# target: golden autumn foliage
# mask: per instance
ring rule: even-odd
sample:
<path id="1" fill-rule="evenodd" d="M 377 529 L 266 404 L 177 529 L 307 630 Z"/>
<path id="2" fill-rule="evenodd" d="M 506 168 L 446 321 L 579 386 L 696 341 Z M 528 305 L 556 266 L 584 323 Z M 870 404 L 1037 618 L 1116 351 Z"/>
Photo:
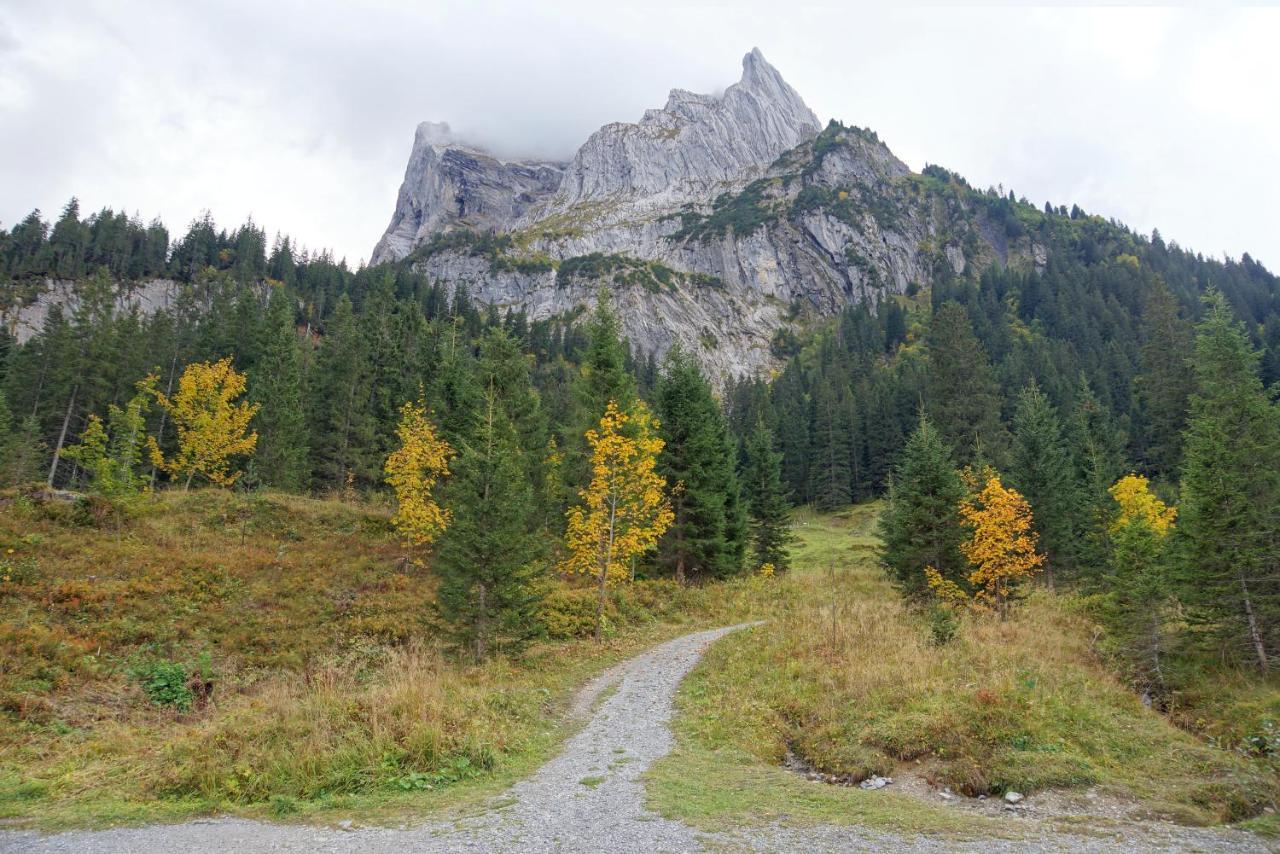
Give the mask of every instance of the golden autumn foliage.
<path id="1" fill-rule="evenodd" d="M 232 368 L 232 358 L 227 357 L 213 363 L 203 362 L 188 365 L 179 380 L 177 392 L 171 398 L 160 392 L 155 393 L 157 401 L 173 421 L 177 431 L 178 449 L 174 455 L 166 459 L 154 438 L 149 438 L 148 445 L 153 464 L 174 478 L 185 477 L 184 488 L 188 488 L 197 474 L 220 486 L 230 486 L 239 477 L 240 471 L 230 471 L 232 458 L 252 454 L 257 445 L 257 432 L 249 432 L 249 424 L 258 410 L 258 405 L 236 400 L 246 391 L 246 376 Z"/>
<path id="2" fill-rule="evenodd" d="M 636 403 L 631 412 L 623 411 L 611 400 L 598 428 L 585 433 L 591 452 L 592 482 L 579 493 L 583 504 L 569 509 L 566 536 L 566 556 L 561 565 L 564 571 L 594 576 L 598 583 L 597 637 L 600 633 L 607 582 L 628 579 L 631 559 L 653 548 L 674 518 L 665 490 L 665 480 L 656 471 L 656 459 L 665 443 L 656 435 L 657 423 L 643 403 Z"/>
<path id="3" fill-rule="evenodd" d="M 1123 529 L 1132 523 L 1139 523 L 1161 536 L 1167 535 L 1173 527 L 1177 514 L 1177 508 L 1168 506 L 1157 497 L 1150 492 L 1148 478 L 1131 473 L 1117 481 L 1108 491 L 1118 505 L 1118 513 L 1111 526 L 1113 533 Z"/>
<path id="4" fill-rule="evenodd" d="M 961 515 L 972 531 L 970 538 L 961 544 L 961 551 L 972 567 L 967 579 L 975 590 L 971 597 L 957 584 L 943 577 L 932 566 L 924 569 L 929 586 L 942 601 L 950 606 L 969 605 L 981 608 L 991 607 L 1003 614 L 1018 587 L 1042 569 L 1044 557 L 1036 552 L 1036 536 L 1032 528 L 1032 517 L 1029 505 L 1019 492 L 1002 484 L 998 476 L 991 472 L 980 492 L 961 505 Z"/>
<path id="5" fill-rule="evenodd" d="M 434 500 L 432 492 L 439 479 L 449 474 L 448 463 L 455 453 L 447 441 L 437 436 L 422 402 L 406 402 L 401 409 L 401 417 L 396 430 L 401 446 L 387 458 L 384 468 L 386 482 L 394 490 L 398 510 L 391 521 L 408 543 L 415 546 L 427 546 L 448 525 L 449 513 Z"/>

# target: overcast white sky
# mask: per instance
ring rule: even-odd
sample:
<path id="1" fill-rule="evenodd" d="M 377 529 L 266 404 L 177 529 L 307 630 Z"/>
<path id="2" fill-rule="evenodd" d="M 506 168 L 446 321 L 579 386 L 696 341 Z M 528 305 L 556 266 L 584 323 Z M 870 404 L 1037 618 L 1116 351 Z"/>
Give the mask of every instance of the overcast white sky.
<path id="1" fill-rule="evenodd" d="M 792 3 L 714 5 L 589 3 L 379 2 L 365 4 L 236 0 L 193 2 L 3 0 L 0 10 L 0 226 L 7 228 L 36 206 L 52 220 L 70 196 L 79 195 L 84 213 L 106 206 L 162 218 L 176 236 L 206 207 L 226 227 L 246 218 L 357 263 L 368 255 L 390 218 L 417 122 L 438 119 L 503 153 L 566 157 L 603 122 L 638 119 L 646 107 L 663 105 L 669 88 L 716 91 L 737 80 L 742 55 L 756 44 L 820 116 L 872 128 L 915 170 L 932 161 L 954 169 L 979 186 L 1002 184 L 1035 202 L 1074 203 L 1210 255 L 1250 253 L 1274 270 L 1280 267 L 1280 10 L 1040 9 L 944 6 L 881 11 L 846 5 L 824 8 Z"/>

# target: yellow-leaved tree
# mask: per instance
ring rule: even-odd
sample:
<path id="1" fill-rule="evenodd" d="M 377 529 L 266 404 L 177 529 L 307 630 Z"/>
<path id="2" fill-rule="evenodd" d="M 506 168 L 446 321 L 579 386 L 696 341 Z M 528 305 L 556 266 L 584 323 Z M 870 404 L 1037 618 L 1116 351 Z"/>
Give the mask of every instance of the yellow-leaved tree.
<path id="1" fill-rule="evenodd" d="M 1007 614 L 1008 605 L 1022 584 L 1042 569 L 1044 557 L 1036 552 L 1036 536 L 1032 528 L 1032 515 L 1029 505 L 1019 492 L 1003 485 L 997 475 L 990 473 L 980 491 L 960 506 L 961 515 L 972 531 L 971 537 L 961 544 L 961 551 L 972 567 L 967 579 L 974 591 L 972 597 L 958 585 L 944 578 L 932 566 L 925 569 L 930 588 L 945 602 L 951 605 L 970 604 L 981 608 L 991 607 L 1003 616 Z"/>
<path id="2" fill-rule="evenodd" d="M 587 430 L 586 438 L 591 450 L 592 480 L 579 494 L 583 503 L 570 509 L 567 516 L 566 557 L 562 563 L 563 570 L 595 577 L 598 589 L 596 623 L 597 641 L 602 635 L 608 581 L 625 581 L 630 575 L 630 560 L 652 548 L 674 520 L 662 476 L 656 472 L 656 458 L 665 443 L 656 435 L 657 423 L 643 402 L 636 402 L 630 411 L 621 411 L 615 402 L 610 401 L 597 429 Z"/>
<path id="3" fill-rule="evenodd" d="M 1177 516 L 1177 508 L 1168 506 L 1150 491 L 1148 479 L 1140 475 L 1130 474 L 1120 479 L 1108 490 L 1119 507 L 1111 528 L 1113 534 L 1132 524 L 1143 526 L 1162 536 L 1168 533 L 1173 526 Z"/>
<path id="4" fill-rule="evenodd" d="M 231 471 L 231 460 L 236 457 L 251 455 L 257 445 L 257 432 L 249 432 L 249 425 L 260 406 L 237 400 L 246 390 L 246 376 L 233 368 L 231 357 L 216 361 L 188 364 L 179 380 L 178 389 L 172 398 L 160 392 L 155 392 L 157 401 L 173 421 L 177 431 L 178 447 L 173 456 L 166 459 L 153 436 L 148 441 L 152 463 L 175 479 L 184 478 L 184 490 L 188 489 L 197 474 L 220 486 L 230 486 L 240 475 L 240 471 Z"/>
<path id="5" fill-rule="evenodd" d="M 405 402 L 396 431 L 401 445 L 387 458 L 384 468 L 385 481 L 395 491 L 397 511 L 392 520 L 396 528 L 411 546 L 426 547 L 447 526 L 450 513 L 435 501 L 433 491 L 439 480 L 449 474 L 448 463 L 455 453 L 448 442 L 437 435 L 423 402 Z"/>
<path id="6" fill-rule="evenodd" d="M 1176 609 L 1169 576 L 1168 540 L 1177 516 L 1177 508 L 1168 506 L 1150 491 L 1147 478 L 1131 473 L 1117 481 L 1109 490 L 1117 505 L 1115 517 L 1110 527 L 1112 551 L 1110 572 L 1105 579 L 1108 594 L 1103 610 L 1112 626 L 1112 636 L 1129 659 L 1138 681 L 1146 683 L 1147 692 L 1163 692 L 1167 688 L 1164 669 L 1164 657 L 1175 621 L 1170 619 Z"/>

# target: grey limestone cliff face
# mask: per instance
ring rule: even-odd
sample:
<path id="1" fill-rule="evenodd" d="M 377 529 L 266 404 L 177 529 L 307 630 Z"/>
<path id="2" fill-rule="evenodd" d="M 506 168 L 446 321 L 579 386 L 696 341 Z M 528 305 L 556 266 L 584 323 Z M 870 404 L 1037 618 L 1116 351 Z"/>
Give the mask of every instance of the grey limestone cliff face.
<path id="1" fill-rule="evenodd" d="M 420 125 L 393 221 L 374 253 L 375 262 L 404 258 L 432 279 L 453 287 L 464 284 L 474 299 L 523 312 L 533 319 L 567 315 L 593 302 L 600 288 L 607 288 L 634 349 L 659 356 L 676 343 L 695 353 L 716 383 L 738 376 L 764 374 L 780 361 L 774 340 L 780 330 L 832 314 L 853 302 L 878 303 L 947 271 L 958 274 L 969 264 L 1013 263 L 1035 247 L 1009 247 L 977 209 L 913 173 L 870 131 L 833 124 L 825 127 L 757 49 L 744 56 L 742 78 L 719 96 L 673 90 L 664 108 L 647 111 L 640 122 L 608 124 L 592 135 L 567 164 L 500 160 L 454 139 L 445 125 Z M 437 234 L 464 228 L 502 242 L 496 254 L 450 241 L 431 241 Z"/>
<path id="2" fill-rule="evenodd" d="M 386 232 L 373 251 L 371 263 L 399 260 L 433 235 L 454 227 L 467 227 L 485 231 L 506 230 L 532 205 L 557 190 L 563 173 L 563 164 L 533 161 L 504 161 L 455 138 L 447 124 L 425 122 L 419 125 L 394 214 Z"/>

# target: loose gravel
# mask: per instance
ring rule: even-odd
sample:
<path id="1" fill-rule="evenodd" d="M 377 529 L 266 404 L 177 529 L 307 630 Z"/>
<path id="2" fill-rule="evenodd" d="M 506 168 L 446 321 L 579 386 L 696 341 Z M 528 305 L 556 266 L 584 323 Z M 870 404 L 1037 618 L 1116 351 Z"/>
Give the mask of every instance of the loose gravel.
<path id="1" fill-rule="evenodd" d="M 1234 831 L 1194 829 L 1165 825 L 1117 828 L 1107 836 L 1056 835 L 1029 827 L 1024 839 L 954 842 L 881 833 L 855 827 L 746 827 L 727 833 L 704 833 L 647 810 L 640 775 L 674 745 L 669 725 L 676 688 L 711 643 L 742 625 L 691 634 L 663 644 L 601 675 L 580 694 L 577 712 L 590 714 L 590 704 L 614 683 L 617 690 L 601 702 L 583 729 L 569 740 L 561 754 L 494 802 L 493 808 L 477 817 L 401 830 L 352 826 L 347 829 L 275 824 L 228 818 L 200 820 L 177 824 L 41 835 L 30 831 L 0 831 L 0 852 L 111 854 L 118 852 L 243 852 L 247 854 L 302 852 L 683 852 L 707 850 L 843 852 L 857 850 L 930 851 L 1108 851 L 1269 850 L 1258 837 Z"/>

